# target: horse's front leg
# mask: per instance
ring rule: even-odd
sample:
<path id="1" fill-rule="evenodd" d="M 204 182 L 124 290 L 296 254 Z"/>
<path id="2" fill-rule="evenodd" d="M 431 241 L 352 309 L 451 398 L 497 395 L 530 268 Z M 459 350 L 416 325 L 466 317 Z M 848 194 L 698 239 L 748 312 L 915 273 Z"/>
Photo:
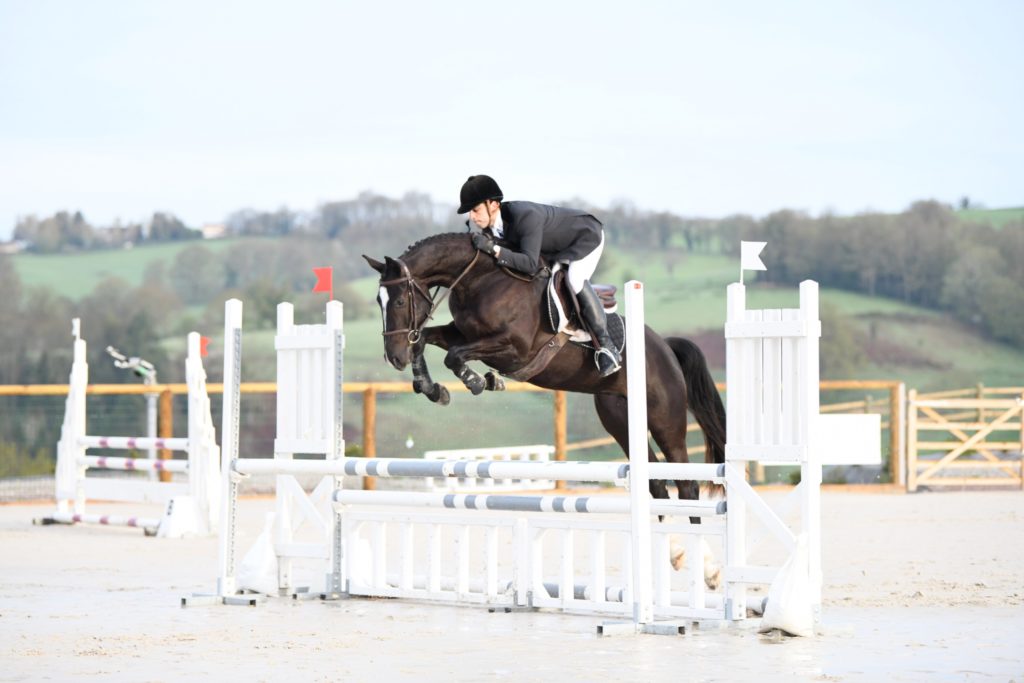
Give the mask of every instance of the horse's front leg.
<path id="1" fill-rule="evenodd" d="M 503 337 L 493 337 L 469 343 L 451 345 L 445 358 L 445 365 L 460 379 L 473 395 L 478 395 L 485 390 L 500 391 L 505 389 L 504 381 L 496 374 L 489 370 L 483 377 L 467 365 L 467 361 L 480 360 L 486 363 L 500 362 L 512 353 L 509 341 Z"/>
<path id="2" fill-rule="evenodd" d="M 413 392 L 425 395 L 430 401 L 447 406 L 450 402 L 450 395 L 447 389 L 442 385 L 433 381 L 430 375 L 423 352 L 423 348 L 420 344 L 413 350 L 411 365 L 413 376 Z"/>
<path id="3" fill-rule="evenodd" d="M 423 328 L 420 339 L 412 348 L 411 366 L 413 374 L 413 392 L 425 395 L 430 401 L 447 406 L 450 402 L 450 395 L 448 389 L 442 385 L 433 381 L 427 365 L 424 353 L 427 343 L 447 350 L 452 343 L 461 339 L 461 335 L 450 322 L 448 325 Z"/>

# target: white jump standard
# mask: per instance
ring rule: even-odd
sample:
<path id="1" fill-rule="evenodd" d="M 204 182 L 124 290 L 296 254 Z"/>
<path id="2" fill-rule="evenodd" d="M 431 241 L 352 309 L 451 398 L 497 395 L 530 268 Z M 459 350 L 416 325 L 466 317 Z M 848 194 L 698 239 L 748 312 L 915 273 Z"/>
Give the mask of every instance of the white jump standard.
<path id="1" fill-rule="evenodd" d="M 190 332 L 187 340 L 186 379 L 188 387 L 188 436 L 181 438 L 95 436 L 86 434 L 88 370 L 85 341 L 78 336 L 76 319 L 73 362 L 61 438 L 58 443 L 55 482 L 56 511 L 40 523 L 90 523 L 144 528 L 147 533 L 167 537 L 214 534 L 218 528 L 219 500 L 221 493 L 219 464 L 220 451 L 216 443 L 200 350 L 200 336 Z M 163 504 L 165 508 L 162 517 L 143 517 L 89 514 L 85 509 L 88 499 Z M 163 460 L 87 455 L 86 450 L 95 448 L 127 450 L 167 449 L 187 453 L 187 460 Z M 174 473 L 187 476 L 187 481 L 162 482 L 135 478 L 89 477 L 87 473 L 101 470 Z"/>

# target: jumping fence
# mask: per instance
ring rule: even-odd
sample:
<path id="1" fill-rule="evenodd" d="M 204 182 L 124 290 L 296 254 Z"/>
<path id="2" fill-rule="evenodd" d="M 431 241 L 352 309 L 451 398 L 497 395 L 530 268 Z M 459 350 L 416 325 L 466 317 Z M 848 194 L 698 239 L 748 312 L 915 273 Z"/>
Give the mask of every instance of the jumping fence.
<path id="1" fill-rule="evenodd" d="M 679 620 L 741 620 L 747 617 L 747 584 L 772 584 L 786 570 L 809 591 L 794 602 L 807 607 L 807 619 L 817 622 L 821 587 L 819 497 L 822 463 L 880 463 L 879 415 L 821 415 L 819 411 L 818 342 L 821 333 L 816 282 L 801 282 L 799 309 L 747 310 L 743 284 L 729 286 L 729 317 L 725 327 L 729 360 L 728 432 L 724 464 L 649 464 L 646 401 L 629 401 L 629 463 L 502 462 L 345 457 L 342 430 L 342 380 L 344 340 L 341 303 L 328 302 L 325 325 L 294 325 L 291 304 L 278 306 L 278 406 L 274 459 L 238 457 L 241 301 L 227 302 L 226 325 L 225 391 L 222 434 L 224 495 L 217 593 L 183 598 L 183 604 L 254 603 L 247 591 L 301 597 L 293 577 L 293 562 L 312 559 L 325 588 L 308 592 L 323 599 L 357 595 L 399 597 L 632 616 L 631 622 L 604 623 L 598 631 L 680 630 Z M 341 475 L 502 479 L 553 479 L 556 471 L 568 480 L 607 482 L 628 489 L 628 496 L 573 496 L 471 495 L 345 490 Z M 241 575 L 236 555 L 236 502 L 240 481 L 257 474 L 276 475 L 276 512 L 242 563 L 267 555 L 275 566 L 256 561 L 258 587 Z M 745 471 L 752 460 L 799 466 L 802 480 L 787 499 L 801 511 L 794 527 L 750 489 Z M 629 282 L 627 288 L 627 369 L 629 395 L 646 396 L 642 283 Z M 647 485 L 650 479 L 693 479 L 725 484 L 727 501 L 651 500 Z M 781 544 L 790 560 L 783 566 L 749 562 L 746 528 L 755 519 Z M 689 564 L 684 591 L 674 596 L 668 577 L 669 531 L 687 536 Z M 574 559 L 574 531 L 589 535 L 594 545 L 591 570 L 578 575 Z M 484 533 L 484 581 L 470 582 L 471 537 L 475 528 Z M 413 541 L 417 525 L 427 534 L 427 575 L 415 575 Z M 455 574 L 442 575 L 442 527 L 449 524 L 454 535 Z M 706 539 L 717 536 L 724 547 L 724 567 L 709 574 Z M 506 526 L 512 534 L 512 562 L 503 575 L 498 561 L 499 535 Z M 396 563 L 386 560 L 389 527 L 401 536 L 404 550 Z M 609 531 L 629 539 L 616 561 L 604 552 Z M 547 564 L 543 539 L 554 529 L 559 536 L 555 561 Z M 296 482 L 300 473 L 323 477 L 310 494 Z M 605 569 L 618 565 L 620 587 L 610 589 Z M 690 517 L 689 523 L 657 524 L 654 516 Z M 629 521 L 598 521 L 602 515 L 626 513 Z M 438 514 L 426 515 L 409 510 L 416 507 L 438 508 Z M 840 434 L 841 443 L 824 446 L 830 434 Z M 722 593 L 708 594 L 704 587 L 718 588 L 720 576 Z M 550 581 L 544 573 L 553 566 L 558 572 Z M 302 527 L 313 533 L 300 540 Z M 359 533 L 369 521 L 368 537 Z"/>

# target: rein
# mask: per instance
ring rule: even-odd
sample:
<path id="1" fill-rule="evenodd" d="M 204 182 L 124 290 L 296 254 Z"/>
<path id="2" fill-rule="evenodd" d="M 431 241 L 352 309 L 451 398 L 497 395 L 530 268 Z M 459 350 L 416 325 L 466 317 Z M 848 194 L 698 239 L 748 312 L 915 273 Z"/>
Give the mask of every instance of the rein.
<path id="1" fill-rule="evenodd" d="M 429 295 L 411 274 L 406 264 L 400 259 L 395 259 L 401 267 L 402 277 L 386 281 L 382 280 L 379 284 L 386 287 L 397 284 L 406 284 L 410 303 L 410 322 L 408 327 L 382 332 L 383 337 L 399 334 L 407 334 L 410 344 L 417 344 L 421 338 L 423 327 L 433 316 L 437 309 L 450 293 L 469 272 L 478 260 L 480 252 L 476 250 L 473 258 L 454 281 L 445 290 L 435 301 L 434 296 Z M 417 325 L 416 304 L 416 294 L 420 295 L 430 303 L 430 308 L 422 322 Z"/>

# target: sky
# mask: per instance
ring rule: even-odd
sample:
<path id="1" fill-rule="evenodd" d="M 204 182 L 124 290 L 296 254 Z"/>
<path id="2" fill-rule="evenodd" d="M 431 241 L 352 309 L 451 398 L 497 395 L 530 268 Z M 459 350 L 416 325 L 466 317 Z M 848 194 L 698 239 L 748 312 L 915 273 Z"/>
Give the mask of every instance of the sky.
<path id="1" fill-rule="evenodd" d="M 494 175 L 508 198 L 548 202 L 577 198 L 602 206 L 626 200 L 641 209 L 713 217 L 743 212 L 757 216 L 782 208 L 821 212 L 899 211 L 920 198 L 954 203 L 965 196 L 990 208 L 1024 206 L 1024 1 L 667 1 L 363 2 L 300 0 L 293 2 L 0 0 L 0 238 L 8 238 L 19 217 L 80 210 L 93 225 L 146 220 L 154 211 L 171 211 L 193 227 L 222 221 L 239 208 L 307 210 L 369 190 L 395 197 L 414 190 L 454 204 L 468 174 Z"/>

